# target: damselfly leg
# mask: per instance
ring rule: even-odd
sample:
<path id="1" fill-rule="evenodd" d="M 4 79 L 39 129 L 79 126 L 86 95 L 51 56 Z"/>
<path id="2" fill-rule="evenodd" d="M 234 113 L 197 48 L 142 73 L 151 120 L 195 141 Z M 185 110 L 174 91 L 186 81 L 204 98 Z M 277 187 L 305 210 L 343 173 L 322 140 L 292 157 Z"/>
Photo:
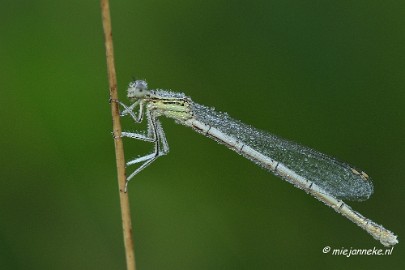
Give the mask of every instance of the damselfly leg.
<path id="1" fill-rule="evenodd" d="M 164 131 L 163 130 L 160 122 L 155 115 L 154 111 L 147 109 L 145 113 L 147 117 L 147 135 L 135 132 L 121 132 L 121 137 L 125 137 L 139 140 L 154 143 L 154 151 L 151 153 L 134 159 L 127 162 L 126 165 L 129 166 L 140 163 L 142 163 L 138 168 L 127 177 L 126 182 L 125 188 L 125 192 L 127 192 L 128 183 L 131 179 L 154 161 L 159 157 L 164 155 L 169 152 L 169 148 Z M 141 99 L 130 106 L 127 106 L 123 103 L 117 100 L 115 101 L 125 109 L 121 112 L 120 116 L 130 115 L 133 120 L 137 123 L 141 123 L 143 119 L 143 109 L 144 105 Z M 137 116 L 134 112 L 135 107 L 139 105 L 139 110 Z"/>

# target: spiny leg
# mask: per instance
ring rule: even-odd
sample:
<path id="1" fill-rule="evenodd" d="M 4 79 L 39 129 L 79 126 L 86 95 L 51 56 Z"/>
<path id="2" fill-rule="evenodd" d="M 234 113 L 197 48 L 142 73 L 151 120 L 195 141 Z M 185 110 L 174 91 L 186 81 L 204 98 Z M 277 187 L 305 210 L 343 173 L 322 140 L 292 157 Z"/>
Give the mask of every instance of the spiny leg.
<path id="1" fill-rule="evenodd" d="M 128 186 L 129 181 L 137 174 L 149 165 L 160 156 L 164 155 L 169 152 L 169 147 L 163 130 L 160 123 L 152 113 L 147 109 L 146 113 L 148 121 L 147 126 L 147 135 L 140 134 L 135 132 L 121 132 L 121 137 L 126 137 L 149 142 L 153 142 L 155 149 L 153 153 L 134 159 L 126 163 L 127 167 L 128 166 L 139 163 L 144 162 L 141 166 L 136 169 L 126 180 L 125 188 L 125 192 L 127 192 Z M 129 114 L 136 123 L 140 123 L 143 119 L 143 112 L 144 100 L 138 100 L 129 106 L 116 99 L 110 99 L 110 102 L 116 102 L 125 109 L 120 113 L 120 116 L 125 116 Z M 134 108 L 139 105 L 139 111 L 137 115 L 133 112 Z"/>
<path id="2" fill-rule="evenodd" d="M 131 118 L 137 123 L 138 123 L 142 122 L 144 113 L 143 114 L 144 102 L 143 100 L 138 100 L 130 106 L 124 110 L 121 114 L 123 116 L 130 114 Z M 134 112 L 133 113 L 134 108 L 139 104 L 139 109 L 137 117 Z"/>
<path id="3" fill-rule="evenodd" d="M 124 133 L 123 136 L 151 142 L 155 143 L 154 144 L 154 152 L 150 154 L 143 156 L 127 162 L 127 166 L 132 165 L 138 163 L 145 162 L 127 177 L 125 188 L 125 193 L 127 190 L 128 184 L 131 179 L 137 174 L 149 165 L 159 157 L 168 153 L 169 151 L 169 147 L 167 142 L 166 137 L 160 123 L 157 118 L 153 115 L 154 114 L 147 109 L 148 128 L 151 132 L 151 137 L 150 137 L 135 133 Z"/>
<path id="4" fill-rule="evenodd" d="M 143 108 L 144 104 L 143 100 L 138 100 L 129 106 L 128 106 L 122 102 L 117 99 L 110 99 L 110 102 L 115 102 L 122 106 L 124 109 L 121 113 L 120 111 L 120 116 L 125 116 L 129 114 L 133 120 L 137 123 L 140 123 L 143 119 Z M 135 107 L 138 106 L 139 104 L 139 110 L 137 116 L 134 112 Z"/>
<path id="5" fill-rule="evenodd" d="M 168 153 L 169 147 L 163 130 L 160 123 L 150 110 L 146 111 L 148 122 L 147 124 L 148 128 L 147 136 L 142 134 L 133 132 L 121 132 L 121 137 L 126 137 L 149 142 L 153 142 L 155 149 L 153 153 L 134 159 L 126 163 L 127 166 L 143 162 L 145 162 L 127 177 L 125 188 L 125 192 L 127 191 L 127 187 L 130 180 L 137 174 L 149 165 L 159 157 Z M 143 118 L 143 108 L 144 104 L 143 100 L 138 100 L 130 106 L 127 106 L 123 103 L 118 100 L 111 100 L 121 105 L 124 109 L 120 115 L 124 116 L 129 114 L 133 120 L 137 123 L 141 122 Z M 139 111 L 137 115 L 133 112 L 134 108 L 139 104 Z"/>
<path id="6" fill-rule="evenodd" d="M 123 132 L 125 131 L 121 132 L 121 137 L 125 137 L 135 139 L 144 141 L 149 142 L 155 142 L 155 138 L 146 136 L 142 134 L 133 132 Z"/>

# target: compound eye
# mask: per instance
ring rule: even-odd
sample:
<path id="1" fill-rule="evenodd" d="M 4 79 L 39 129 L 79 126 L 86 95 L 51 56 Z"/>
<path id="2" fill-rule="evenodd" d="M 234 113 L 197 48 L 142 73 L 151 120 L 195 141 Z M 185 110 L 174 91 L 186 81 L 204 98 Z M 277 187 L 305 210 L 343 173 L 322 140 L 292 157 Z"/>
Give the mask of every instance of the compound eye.
<path id="1" fill-rule="evenodd" d="M 136 99 L 137 98 L 141 98 L 145 97 L 148 93 L 147 85 L 146 81 L 142 80 L 138 80 L 131 82 L 127 91 L 128 95 L 127 93 L 128 98 Z"/>
<path id="2" fill-rule="evenodd" d="M 135 88 L 140 89 L 145 90 L 147 89 L 147 85 L 146 81 L 142 80 L 136 80 L 134 83 Z"/>

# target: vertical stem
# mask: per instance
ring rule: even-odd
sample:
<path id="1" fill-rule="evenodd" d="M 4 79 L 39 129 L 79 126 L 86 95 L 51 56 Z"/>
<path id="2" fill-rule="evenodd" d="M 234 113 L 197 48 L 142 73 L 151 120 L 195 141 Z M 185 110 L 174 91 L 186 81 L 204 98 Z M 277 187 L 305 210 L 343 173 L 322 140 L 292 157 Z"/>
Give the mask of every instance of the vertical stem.
<path id="1" fill-rule="evenodd" d="M 119 110 L 117 102 L 111 102 L 111 108 L 113 123 L 113 127 L 116 158 L 117 173 L 118 179 L 120 201 L 122 221 L 124 242 L 126 256 L 127 268 L 129 270 L 136 270 L 134 248 L 132 234 L 132 229 L 128 193 L 125 192 L 125 183 L 126 179 L 125 170 L 125 162 L 123 144 L 120 136 L 121 134 L 121 128 Z M 103 26 L 105 39 L 106 55 L 108 75 L 109 84 L 110 98 L 114 100 L 118 99 L 116 74 L 115 69 L 114 61 L 113 44 L 111 26 L 111 22 L 109 4 L 109 0 L 101 0 L 101 9 Z"/>

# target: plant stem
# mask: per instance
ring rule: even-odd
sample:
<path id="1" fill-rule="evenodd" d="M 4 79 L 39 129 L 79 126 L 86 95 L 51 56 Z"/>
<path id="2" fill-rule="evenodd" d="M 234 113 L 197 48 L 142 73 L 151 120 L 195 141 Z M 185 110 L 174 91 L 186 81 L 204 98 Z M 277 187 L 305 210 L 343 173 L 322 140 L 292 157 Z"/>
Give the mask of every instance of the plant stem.
<path id="1" fill-rule="evenodd" d="M 134 247 L 132 235 L 132 229 L 128 193 L 125 192 L 125 184 L 126 180 L 125 169 L 125 162 L 123 146 L 121 135 L 121 127 L 118 103 L 116 102 L 111 102 L 111 110 L 112 114 L 114 139 L 116 157 L 116 161 L 118 181 L 120 202 L 122 220 L 124 243 L 126 256 L 127 270 L 136 270 Z M 116 75 L 114 61 L 113 42 L 112 38 L 111 23 L 109 4 L 109 0 L 101 0 L 101 8 L 103 27 L 105 39 L 106 56 L 107 64 L 110 98 L 113 100 L 118 100 L 117 85 Z"/>

